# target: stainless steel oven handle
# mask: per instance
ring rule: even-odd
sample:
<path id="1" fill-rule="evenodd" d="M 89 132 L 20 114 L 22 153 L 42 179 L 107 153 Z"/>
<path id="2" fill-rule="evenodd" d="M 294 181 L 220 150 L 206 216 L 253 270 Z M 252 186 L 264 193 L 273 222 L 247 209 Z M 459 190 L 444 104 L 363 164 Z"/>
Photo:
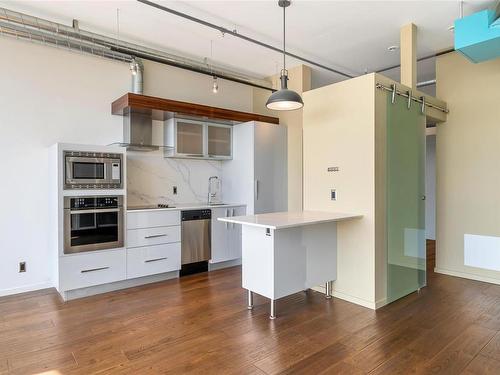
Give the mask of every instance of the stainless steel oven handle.
<path id="1" fill-rule="evenodd" d="M 115 212 L 119 212 L 122 210 L 119 208 L 115 208 L 117 209 L 92 209 L 84 210 L 86 209 L 78 210 L 72 210 L 71 209 L 70 214 L 76 214 L 95 213 L 104 213 Z"/>
<path id="2" fill-rule="evenodd" d="M 148 239 L 161 237 L 165 237 L 169 235 L 165 234 L 159 234 L 157 235 L 152 235 L 146 236 L 143 238 Z"/>
<path id="3" fill-rule="evenodd" d="M 163 257 L 159 258 L 146 260 L 143 262 L 147 263 L 159 261 L 168 259 L 168 257 Z"/>
<path id="4" fill-rule="evenodd" d="M 81 270 L 81 273 L 85 273 L 98 271 L 103 270 L 109 269 L 111 267 L 99 267 L 101 268 L 97 268 L 85 270 Z"/>

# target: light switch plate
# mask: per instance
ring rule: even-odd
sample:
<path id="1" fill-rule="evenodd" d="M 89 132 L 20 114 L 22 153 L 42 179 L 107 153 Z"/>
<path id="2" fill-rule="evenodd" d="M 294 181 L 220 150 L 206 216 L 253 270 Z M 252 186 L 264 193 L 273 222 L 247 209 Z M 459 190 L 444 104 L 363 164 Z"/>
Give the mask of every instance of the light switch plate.
<path id="1" fill-rule="evenodd" d="M 330 196 L 330 197 L 332 201 L 336 201 L 337 199 L 337 194 L 336 189 L 331 189 Z"/>

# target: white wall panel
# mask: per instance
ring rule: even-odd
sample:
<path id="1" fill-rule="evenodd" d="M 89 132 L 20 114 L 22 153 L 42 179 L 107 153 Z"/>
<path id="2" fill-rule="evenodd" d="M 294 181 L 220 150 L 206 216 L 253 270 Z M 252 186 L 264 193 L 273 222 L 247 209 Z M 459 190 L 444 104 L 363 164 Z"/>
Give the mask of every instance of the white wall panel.
<path id="1" fill-rule="evenodd" d="M 500 271 L 500 237 L 465 234 L 464 237 L 464 265 L 467 266 L 491 270 Z"/>

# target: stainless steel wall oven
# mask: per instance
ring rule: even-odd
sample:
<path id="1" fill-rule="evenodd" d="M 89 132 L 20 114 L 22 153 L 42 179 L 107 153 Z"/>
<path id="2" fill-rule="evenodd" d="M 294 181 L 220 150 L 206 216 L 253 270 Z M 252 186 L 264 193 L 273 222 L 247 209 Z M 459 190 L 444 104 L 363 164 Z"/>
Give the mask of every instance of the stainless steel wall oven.
<path id="1" fill-rule="evenodd" d="M 119 248 L 124 246 L 124 219 L 123 196 L 87 196 L 83 197 L 64 197 L 64 253 L 68 254 L 91 251 L 107 249 Z"/>
<path id="2" fill-rule="evenodd" d="M 122 174 L 122 154 L 88 152 L 66 151 L 64 153 L 65 172 L 64 181 L 64 189 L 119 189 L 123 187 Z"/>

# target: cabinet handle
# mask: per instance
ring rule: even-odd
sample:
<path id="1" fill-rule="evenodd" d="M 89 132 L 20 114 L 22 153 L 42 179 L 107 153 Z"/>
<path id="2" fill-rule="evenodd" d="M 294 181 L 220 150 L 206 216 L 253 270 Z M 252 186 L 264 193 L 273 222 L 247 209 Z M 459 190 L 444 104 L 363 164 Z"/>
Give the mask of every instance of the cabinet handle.
<path id="1" fill-rule="evenodd" d="M 109 269 L 111 267 L 99 267 L 101 268 L 97 268 L 85 270 L 81 270 L 81 273 L 86 273 L 98 271 L 103 270 Z"/>
<path id="2" fill-rule="evenodd" d="M 229 217 L 230 216 L 229 211 L 229 209 L 226 209 L 226 217 Z M 229 223 L 227 222 L 225 222 L 226 231 L 228 229 L 229 225 Z"/>
<path id="3" fill-rule="evenodd" d="M 159 261 L 168 259 L 168 257 L 163 257 L 159 258 L 146 260 L 143 262 L 147 263 Z"/>
<path id="4" fill-rule="evenodd" d="M 231 216 L 234 217 L 234 214 L 235 210 L 233 207 L 231 210 Z M 231 226 L 232 229 L 234 229 L 235 223 L 233 222 Z"/>
<path id="5" fill-rule="evenodd" d="M 186 154 L 186 157 L 204 157 L 204 155 L 202 154 Z"/>
<path id="6" fill-rule="evenodd" d="M 159 234 L 157 235 L 151 235 L 143 237 L 146 239 L 156 238 L 169 236 L 166 234 Z"/>
<path id="7" fill-rule="evenodd" d="M 259 198 L 259 180 L 255 180 L 254 183 L 254 190 L 255 200 L 258 200 Z"/>
<path id="8" fill-rule="evenodd" d="M 77 214 L 87 214 L 106 213 L 119 212 L 122 210 L 119 208 L 112 208 L 108 209 L 90 209 L 72 210 L 71 209 L 70 214 L 74 215 Z"/>

